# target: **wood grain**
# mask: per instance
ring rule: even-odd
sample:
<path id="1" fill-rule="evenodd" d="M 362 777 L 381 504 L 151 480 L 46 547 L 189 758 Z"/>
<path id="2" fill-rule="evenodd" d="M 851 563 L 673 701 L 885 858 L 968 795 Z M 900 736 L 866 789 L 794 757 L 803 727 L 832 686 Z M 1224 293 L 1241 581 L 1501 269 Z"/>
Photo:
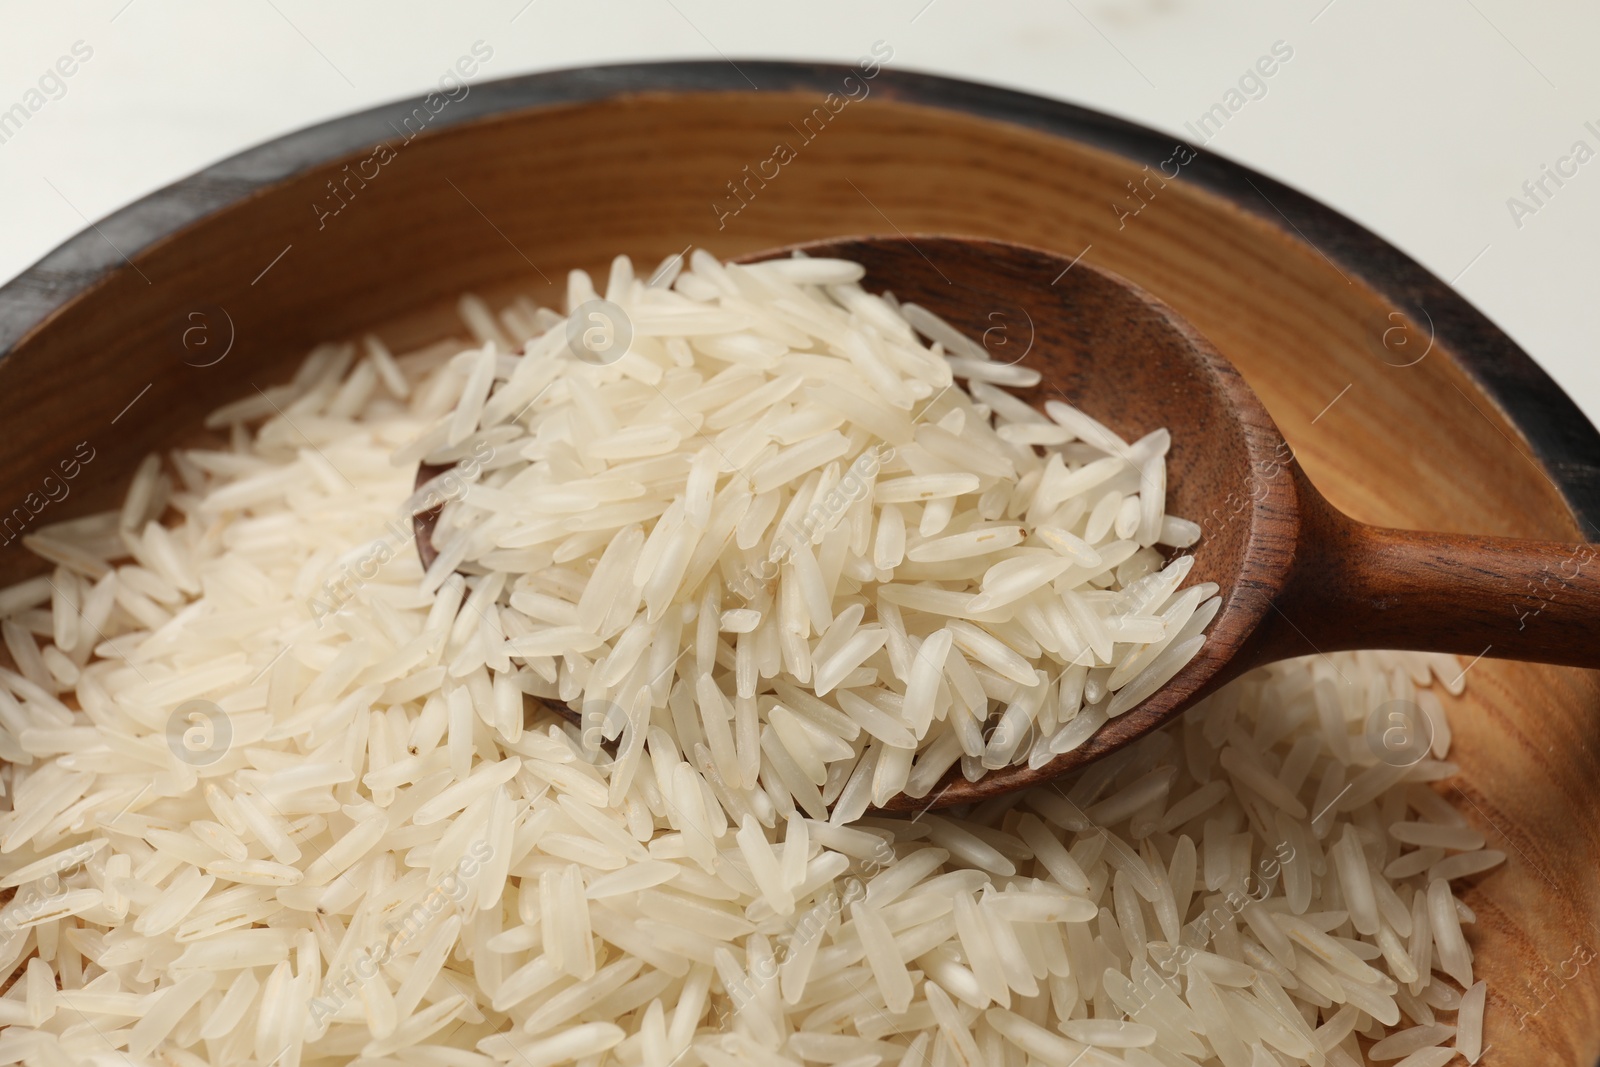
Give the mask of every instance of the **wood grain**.
<path id="1" fill-rule="evenodd" d="M 1600 512 L 1595 432 L 1517 346 L 1439 280 L 1356 225 L 1265 178 L 1204 152 L 1123 225 L 1114 209 L 1135 179 L 1171 154 L 1171 140 L 1105 116 L 1000 90 L 884 71 L 866 102 L 853 103 L 720 230 L 711 206 L 847 73 L 843 69 L 740 63 L 766 92 L 755 93 L 723 63 L 542 76 L 481 87 L 413 143 L 321 231 L 312 208 L 344 164 L 365 157 L 388 129 L 383 109 L 267 146 L 100 223 L 143 273 L 131 271 L 93 230 L 0 292 L 0 414 L 8 429 L 0 485 L 3 518 L 84 440 L 97 450 L 70 490 L 31 521 L 47 522 L 107 506 L 145 452 L 188 438 L 211 406 L 283 378 L 312 343 L 376 326 L 398 351 L 452 329 L 450 307 L 461 289 L 554 297 L 567 266 L 601 269 L 619 249 L 646 263 L 699 243 L 724 256 L 847 232 L 955 232 L 1027 242 L 1116 271 L 1157 294 L 1208 337 L 1260 396 L 1310 480 L 1345 513 L 1386 527 L 1581 541 Z M 1451 797 L 1510 859 L 1464 894 L 1480 919 L 1468 932 L 1491 992 L 1485 1064 L 1593 1064 L 1600 1053 L 1600 966 L 1571 964 L 1575 945 L 1600 951 L 1600 819 L 1593 786 L 1600 777 L 1600 686 L 1592 672 L 1484 659 L 1469 669 L 1465 698 L 1449 701 L 1460 773 Z M 230 355 L 210 367 L 184 362 L 183 317 L 203 305 L 225 308 L 237 332 Z M 0 582 L 38 568 L 13 540 L 0 547 Z M 1420 360 L 1394 348 L 1397 313 L 1428 353 Z"/>
<path id="2" fill-rule="evenodd" d="M 1250 662 L 1339 650 L 1385 648 L 1441 652 L 1594 668 L 1600 663 L 1600 545 L 1429 533 L 1366 526 L 1347 519 L 1310 494 L 1302 494 L 1314 502 L 1300 530 L 1296 561 L 1286 586 L 1276 597 L 1277 621 Z"/>

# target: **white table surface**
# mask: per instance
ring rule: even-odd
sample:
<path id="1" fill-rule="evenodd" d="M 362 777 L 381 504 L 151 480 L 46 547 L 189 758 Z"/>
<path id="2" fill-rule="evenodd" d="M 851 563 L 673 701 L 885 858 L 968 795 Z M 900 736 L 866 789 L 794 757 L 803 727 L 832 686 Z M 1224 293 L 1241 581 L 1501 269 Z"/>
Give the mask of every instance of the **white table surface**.
<path id="1" fill-rule="evenodd" d="M 0 281 L 8 280 L 91 220 L 236 151 L 305 125 L 432 88 L 445 68 L 481 40 L 494 50 L 480 79 L 604 62 L 695 58 L 801 58 L 853 62 L 881 39 L 895 49 L 890 66 L 986 81 L 1094 107 L 1180 135 L 1278 41 L 1294 52 L 1206 146 L 1320 198 L 1384 236 L 1455 286 L 1531 353 L 1595 421 L 1600 423 L 1600 306 L 1590 259 L 1600 236 L 1600 73 L 1589 52 L 1600 36 L 1600 6 L 1564 0 L 1533 5 L 1514 0 L 1126 0 L 816 0 L 782 5 L 771 0 L 339 0 L 99 0 L 58 3 L 0 0 L 0 118 L 16 104 L 37 106 L 17 128 L 0 127 Z M 1522 187 L 1558 165 L 1572 174 L 1531 199 Z M 48 72 L 76 47 L 90 55 L 60 81 Z M 1596 156 L 1579 166 L 1570 154 L 1581 139 Z"/>

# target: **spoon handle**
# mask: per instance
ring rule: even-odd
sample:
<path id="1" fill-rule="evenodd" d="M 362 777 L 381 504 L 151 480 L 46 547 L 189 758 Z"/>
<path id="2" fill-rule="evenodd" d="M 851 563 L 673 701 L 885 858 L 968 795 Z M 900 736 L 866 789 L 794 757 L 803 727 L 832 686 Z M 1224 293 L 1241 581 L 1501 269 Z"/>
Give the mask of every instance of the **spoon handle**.
<path id="1" fill-rule="evenodd" d="M 1600 668 L 1600 544 L 1578 544 L 1373 528 L 1333 513 L 1305 528 L 1291 579 L 1275 601 L 1278 616 L 1270 642 L 1325 651 L 1366 648 L 1441 652 Z"/>

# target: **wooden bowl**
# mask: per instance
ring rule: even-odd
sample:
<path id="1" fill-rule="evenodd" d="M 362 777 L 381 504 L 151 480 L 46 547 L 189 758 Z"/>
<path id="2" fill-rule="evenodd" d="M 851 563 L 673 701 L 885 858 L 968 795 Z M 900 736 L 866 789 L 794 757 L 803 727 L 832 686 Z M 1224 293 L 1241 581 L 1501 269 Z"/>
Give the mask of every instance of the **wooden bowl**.
<path id="1" fill-rule="evenodd" d="M 40 569 L 15 540 L 22 529 L 108 506 L 143 454 L 193 436 L 206 410 L 287 374 L 312 343 L 375 327 L 397 350 L 438 335 L 462 289 L 494 297 L 528 289 L 555 300 L 569 266 L 601 270 L 617 250 L 647 264 L 694 243 L 722 255 L 843 234 L 939 232 L 1002 238 L 1049 248 L 1117 271 L 1168 301 L 1229 357 L 1259 394 L 1314 482 L 1356 519 L 1402 527 L 1571 540 L 1594 539 L 1600 516 L 1600 439 L 1566 396 L 1495 326 L 1414 262 L 1350 221 L 1263 176 L 1121 120 L 1029 96 L 920 75 L 789 64 L 684 63 L 564 72 L 478 85 L 434 114 L 418 100 L 387 106 L 278 139 L 150 196 L 77 235 L 0 292 L 0 423 L 7 431 L 0 481 L 0 582 Z M 1483 660 L 1470 665 L 1466 698 L 1450 702 L 1460 774 L 1447 793 L 1510 859 L 1467 892 L 1478 973 L 1489 982 L 1486 1064 L 1594 1064 L 1600 1048 L 1600 894 L 1600 819 L 1592 793 L 1600 774 L 1600 678 L 1588 671 Z"/>

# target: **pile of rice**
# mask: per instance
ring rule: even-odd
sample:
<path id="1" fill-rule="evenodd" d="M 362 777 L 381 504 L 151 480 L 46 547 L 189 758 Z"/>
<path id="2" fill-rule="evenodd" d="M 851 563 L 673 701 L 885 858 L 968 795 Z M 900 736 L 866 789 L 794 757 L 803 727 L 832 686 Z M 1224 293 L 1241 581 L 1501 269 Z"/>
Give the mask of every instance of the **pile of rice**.
<path id="1" fill-rule="evenodd" d="M 680 276 L 670 264 L 647 286 L 620 260 L 604 297 L 627 314 L 633 343 L 609 359 L 563 316 L 521 301 L 498 312 L 462 301 L 471 336 L 394 358 L 379 342 L 318 348 L 291 381 L 216 413 L 231 445 L 146 460 L 119 511 L 46 528 L 27 540 L 54 572 L 0 592 L 0 630 L 16 670 L 0 670 L 0 1028 L 0 1063 L 557 1065 L 942 1064 L 1439 1064 L 1480 1053 L 1485 999 L 1462 928 L 1474 918 L 1450 887 L 1504 860 L 1431 786 L 1455 773 L 1437 681 L 1459 692 L 1460 670 L 1448 657 L 1362 652 L 1280 664 L 1239 681 L 1172 725 L 1054 785 L 914 820 L 858 817 L 876 799 L 932 784 L 952 764 L 970 773 L 1062 750 L 1062 730 L 1100 715 L 1200 639 L 1212 595 L 1152 547 L 1192 542 L 1195 531 L 1163 513 L 1165 437 L 1127 444 L 1064 405 L 1043 419 L 996 387 L 1030 382 L 921 312 L 862 294 L 838 263 L 735 268 L 698 255 Z M 845 401 L 807 376 L 847 374 L 770 330 L 774 321 L 802 334 L 798 300 L 833 309 L 872 343 L 851 355 Z M 1368 741 L 1372 714 L 1397 701 L 1417 708 L 1432 745 L 1402 762 Z M 914 547 L 1009 523 L 1018 539 L 995 553 L 915 559 Z M 955 442 L 979 480 L 919 501 L 879 492 L 894 481 L 948 477 Z M 1072 562 L 1044 579 L 1068 614 L 1024 611 L 1036 581 L 1005 580 L 1047 551 Z M 438 562 L 425 573 L 408 538 L 411 512 L 443 496 Z M 461 462 L 429 492 L 412 492 L 416 460 Z M 584 721 L 523 713 L 527 695 L 572 701 Z M 778 554 L 770 535 L 787 520 L 806 533 Z M 774 433 L 759 448 L 737 431 L 754 418 Z M 573 275 L 572 307 L 597 299 L 586 276 Z M 654 395 L 686 420 L 670 440 Z M 828 507 L 851 469 L 865 488 Z M 811 626 L 797 645 L 768 620 Z M 890 400 L 895 379 L 923 418 Z"/>
<path id="2" fill-rule="evenodd" d="M 401 453 L 440 466 L 483 457 L 481 475 L 443 509 L 423 587 L 435 590 L 459 569 L 485 576 L 485 604 L 509 596 L 508 610 L 484 621 L 496 665 L 524 664 L 545 681 L 545 691 L 589 716 L 588 741 L 621 740 L 610 799 L 619 802 L 640 762 L 651 720 L 672 724 L 679 749 L 730 792 L 755 790 L 765 762 L 785 791 L 812 817 L 850 820 L 902 793 L 925 797 L 957 761 L 967 780 L 1016 762 L 1041 767 L 1159 689 L 1198 652 L 1221 600 L 1210 582 L 1179 591 L 1194 557 L 1166 561 L 1157 545 L 1191 546 L 1200 528 L 1165 512 L 1167 430 L 1157 428 L 1131 444 L 1074 406 L 1052 397 L 1042 414 L 999 387 L 1037 385 L 1039 371 L 992 361 L 987 351 L 924 308 L 864 292 L 857 263 L 800 257 L 728 267 L 699 250 L 681 276 L 668 267 L 644 285 L 619 256 L 601 302 L 584 272 L 572 272 L 567 295 L 576 331 L 552 313 L 542 335 L 537 312 L 502 326 L 480 309 L 470 316 L 482 345 L 447 382 L 456 407 Z M 527 334 L 525 357 L 501 354 Z"/>

